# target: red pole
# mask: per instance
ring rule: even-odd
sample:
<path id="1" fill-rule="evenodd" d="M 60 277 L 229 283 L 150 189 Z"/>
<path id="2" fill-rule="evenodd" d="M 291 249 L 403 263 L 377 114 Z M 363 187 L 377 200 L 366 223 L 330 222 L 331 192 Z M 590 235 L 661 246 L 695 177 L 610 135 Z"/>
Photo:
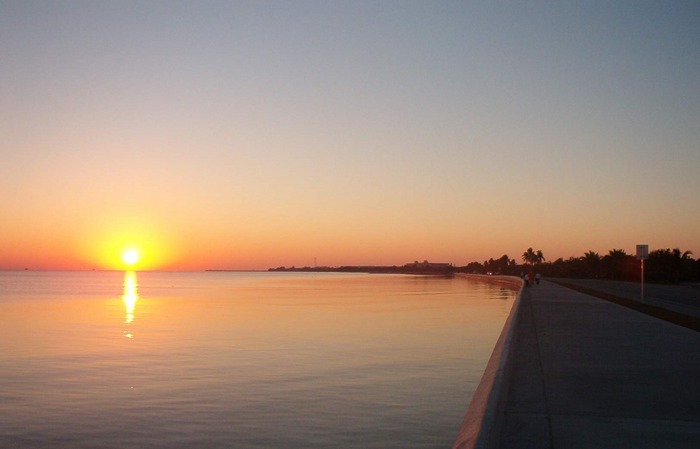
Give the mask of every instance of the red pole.
<path id="1" fill-rule="evenodd" d="M 644 301 L 644 259 L 641 259 L 641 302 L 643 305 Z"/>

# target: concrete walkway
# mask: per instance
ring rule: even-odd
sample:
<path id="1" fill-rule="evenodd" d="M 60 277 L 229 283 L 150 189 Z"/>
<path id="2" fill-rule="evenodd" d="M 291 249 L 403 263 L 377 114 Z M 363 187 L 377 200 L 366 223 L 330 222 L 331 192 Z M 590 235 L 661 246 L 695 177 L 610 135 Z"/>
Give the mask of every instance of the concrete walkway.
<path id="1" fill-rule="evenodd" d="M 700 448 L 700 333 L 545 281 L 541 285 L 524 288 L 511 355 L 511 371 L 505 389 L 506 399 L 499 433 L 501 448 L 617 448 Z"/>

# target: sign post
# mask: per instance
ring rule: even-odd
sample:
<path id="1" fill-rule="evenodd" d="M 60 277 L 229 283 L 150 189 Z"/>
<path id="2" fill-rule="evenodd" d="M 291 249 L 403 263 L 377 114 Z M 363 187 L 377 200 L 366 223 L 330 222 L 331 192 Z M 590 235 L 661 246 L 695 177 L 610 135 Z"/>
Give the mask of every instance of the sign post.
<path id="1" fill-rule="evenodd" d="M 644 260 L 648 259 L 648 245 L 644 244 L 638 244 L 636 247 L 636 257 L 640 260 L 641 266 L 641 289 L 640 293 L 641 297 L 641 303 L 644 304 Z"/>

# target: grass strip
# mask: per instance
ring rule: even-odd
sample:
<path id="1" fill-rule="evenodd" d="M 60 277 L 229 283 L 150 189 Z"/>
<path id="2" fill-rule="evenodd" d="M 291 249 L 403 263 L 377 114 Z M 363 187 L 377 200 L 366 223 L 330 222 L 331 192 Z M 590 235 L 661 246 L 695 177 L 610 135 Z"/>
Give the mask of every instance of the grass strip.
<path id="1" fill-rule="evenodd" d="M 617 296 L 602 292 L 589 288 L 560 281 L 550 279 L 550 281 L 570 289 L 592 296 L 632 309 L 647 315 L 652 316 L 677 325 L 700 332 L 700 318 L 698 318 L 648 304 L 642 304 L 641 302 L 630 299 Z"/>

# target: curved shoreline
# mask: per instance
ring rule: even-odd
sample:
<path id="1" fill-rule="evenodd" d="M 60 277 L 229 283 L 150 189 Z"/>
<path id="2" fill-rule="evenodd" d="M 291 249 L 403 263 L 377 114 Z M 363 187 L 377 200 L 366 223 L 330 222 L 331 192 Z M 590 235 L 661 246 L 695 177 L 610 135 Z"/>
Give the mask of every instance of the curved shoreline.
<path id="1" fill-rule="evenodd" d="M 520 312 L 520 306 L 524 283 L 520 278 L 513 276 L 494 276 L 457 274 L 457 276 L 507 286 L 518 290 L 517 296 L 492 353 L 460 427 L 453 449 L 487 448 L 497 435 L 501 418 L 498 411 L 502 409 L 501 405 L 505 403 L 506 397 L 506 388 L 511 369 L 511 351 L 517 317 Z"/>

